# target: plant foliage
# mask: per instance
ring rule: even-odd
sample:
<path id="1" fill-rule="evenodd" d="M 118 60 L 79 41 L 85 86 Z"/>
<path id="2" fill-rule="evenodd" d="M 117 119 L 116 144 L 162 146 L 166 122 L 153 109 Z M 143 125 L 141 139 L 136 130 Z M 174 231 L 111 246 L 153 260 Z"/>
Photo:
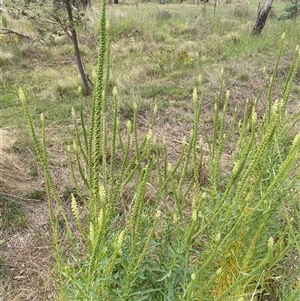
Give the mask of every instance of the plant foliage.
<path id="1" fill-rule="evenodd" d="M 148 131 L 144 136 L 139 132 L 137 107 L 135 103 L 132 121 L 123 127 L 118 116 L 118 94 L 115 88 L 111 99 L 108 94 L 110 55 L 109 39 L 106 30 L 105 1 L 103 4 L 100 25 L 100 49 L 91 117 L 86 118 L 82 112 L 78 115 L 72 111 L 75 129 L 74 145 L 68 147 L 70 170 L 76 190 L 69 205 L 60 197 L 50 171 L 46 147 L 45 120 L 41 115 L 41 140 L 33 126 L 33 121 L 26 105 L 25 95 L 21 89 L 19 93 L 28 119 L 35 147 L 45 173 L 49 211 L 55 249 L 57 280 L 60 290 L 60 300 L 261 300 L 270 296 L 278 300 L 296 300 L 300 292 L 298 263 L 293 261 L 299 257 L 299 176 L 297 168 L 300 144 L 300 136 L 291 134 L 299 115 L 288 115 L 286 110 L 292 84 L 299 66 L 300 59 L 299 48 L 295 49 L 295 57 L 280 100 L 274 101 L 272 91 L 275 83 L 281 48 L 269 86 L 266 112 L 262 118 L 258 118 L 256 109 L 261 96 L 259 94 L 251 111 L 246 104 L 243 120 L 237 120 L 234 114 L 230 127 L 226 128 L 225 119 L 230 102 L 230 91 L 224 91 L 224 71 L 220 75 L 220 91 L 215 104 L 212 133 L 205 129 L 204 138 L 200 137 L 201 111 L 204 95 L 201 78 L 193 93 L 194 117 L 193 128 L 188 137 L 182 137 L 181 150 L 175 162 L 169 162 L 166 138 L 162 139 L 162 148 L 157 148 L 157 139 L 153 130 L 155 124 L 156 106 Z M 222 159 L 228 142 L 234 143 L 230 173 L 223 174 Z M 206 163 L 209 174 L 207 184 L 200 181 Z M 129 196 L 129 202 L 124 200 L 130 186 L 133 191 Z"/>
<path id="2" fill-rule="evenodd" d="M 300 5 L 298 0 L 292 0 L 291 3 L 292 4 L 287 5 L 284 10 L 285 12 L 285 13 L 279 16 L 278 20 L 295 19 L 299 16 L 300 12 Z"/>

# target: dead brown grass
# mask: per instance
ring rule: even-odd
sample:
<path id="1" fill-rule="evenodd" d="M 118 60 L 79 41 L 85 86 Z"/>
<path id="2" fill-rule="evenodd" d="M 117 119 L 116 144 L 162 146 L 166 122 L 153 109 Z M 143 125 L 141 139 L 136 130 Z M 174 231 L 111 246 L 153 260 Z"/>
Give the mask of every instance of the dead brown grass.
<path id="1" fill-rule="evenodd" d="M 0 247 L 1 258 L 0 291 L 0 300 L 18 301 L 25 300 L 31 301 L 50 300 L 55 300 L 55 291 L 53 281 L 51 278 L 53 261 L 51 254 L 52 245 L 51 244 L 51 237 L 47 220 L 47 207 L 44 202 L 34 203 L 27 202 L 23 204 L 29 219 L 26 226 L 18 229 L 5 229 L 1 230 L 2 245 Z"/>
<path id="2" fill-rule="evenodd" d="M 26 193 L 29 187 L 29 179 L 26 173 L 26 167 L 12 150 L 14 143 L 15 143 L 14 132 L 9 132 L 9 129 L 0 129 L 0 192 L 12 192 L 19 195 Z"/>
<path id="3" fill-rule="evenodd" d="M 0 207 L 0 300 L 11 301 L 28 300 L 32 301 L 39 300 L 54 300 L 55 292 L 52 281 L 50 277 L 52 264 L 51 250 L 51 238 L 48 224 L 47 211 L 47 205 L 41 201 L 26 200 L 24 197 L 32 188 L 32 184 L 27 173 L 27 167 L 13 150 L 13 147 L 16 142 L 15 133 L 6 129 L 0 129 L 0 192 L 1 202 L 16 204 L 21 210 L 27 221 L 19 227 L 3 226 L 1 220 L 6 218 L 7 212 L 12 210 L 8 205 Z"/>

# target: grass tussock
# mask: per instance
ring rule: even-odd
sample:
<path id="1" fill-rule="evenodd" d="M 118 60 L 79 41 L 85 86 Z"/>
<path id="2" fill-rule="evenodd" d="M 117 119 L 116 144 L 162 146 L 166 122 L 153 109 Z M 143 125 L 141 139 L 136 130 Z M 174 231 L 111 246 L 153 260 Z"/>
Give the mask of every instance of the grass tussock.
<path id="1" fill-rule="evenodd" d="M 9 52 L 6 52 L 2 50 L 0 52 L 0 66 L 5 64 L 12 60 L 13 58 L 13 53 Z"/>
<path id="2" fill-rule="evenodd" d="M 13 152 L 13 147 L 15 140 L 11 132 L 4 129 L 0 129 L 0 192 L 9 192 L 17 194 L 17 195 L 26 193 L 29 187 L 29 179 L 27 175 L 26 167 L 23 162 L 19 159 L 18 155 Z"/>
<path id="3" fill-rule="evenodd" d="M 51 249 L 51 238 L 48 225 L 47 210 L 44 203 L 37 201 L 22 200 L 18 199 L 13 195 L 6 194 L 0 196 L 0 208 L 2 217 L 0 226 L 1 240 L 0 247 L 1 251 L 0 262 L 0 267 L 1 271 L 0 276 L 0 296 L 5 300 L 30 300 L 34 301 L 45 300 L 57 300 L 57 293 L 51 276 L 52 272 L 53 259 Z M 43 229 L 42 233 L 39 229 Z"/>

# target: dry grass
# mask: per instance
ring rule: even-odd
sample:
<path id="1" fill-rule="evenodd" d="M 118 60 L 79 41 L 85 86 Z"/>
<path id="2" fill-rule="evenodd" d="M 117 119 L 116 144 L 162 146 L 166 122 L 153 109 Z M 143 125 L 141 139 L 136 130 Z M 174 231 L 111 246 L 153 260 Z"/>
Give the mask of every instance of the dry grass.
<path id="1" fill-rule="evenodd" d="M 1 50 L 0 51 L 0 63 L 3 63 L 9 61 L 13 59 L 13 53 Z"/>
<path id="2" fill-rule="evenodd" d="M 21 204 L 29 219 L 26 227 L 15 229 L 7 229 L 1 230 L 1 241 L 0 250 L 1 254 L 0 295 L 0 300 L 18 301 L 25 300 L 31 301 L 46 300 L 55 300 L 55 288 L 51 277 L 53 260 L 51 254 L 52 252 L 51 237 L 49 229 L 47 213 L 47 206 L 44 202 L 32 203 L 28 201 Z"/>
<path id="3" fill-rule="evenodd" d="M 26 167 L 24 164 L 12 150 L 12 148 L 15 142 L 14 133 L 9 131 L 8 129 L 0 129 L 0 192 L 12 192 L 19 195 L 25 194 L 29 187 L 29 179 L 26 173 Z"/>
<path id="4" fill-rule="evenodd" d="M 0 199 L 1 197 L 0 215 L 0 300 L 15 301 L 28 300 L 32 301 L 39 300 L 54 300 L 55 293 L 50 275 L 52 263 L 51 251 L 51 236 L 50 236 L 47 213 L 47 205 L 43 202 L 23 199 L 29 191 L 33 189 L 33 184 L 27 174 L 27 170 L 26 166 L 12 149 L 16 142 L 15 133 L 9 129 L 0 129 Z M 3 225 L 4 221 L 8 219 L 17 219 L 17 214 L 22 214 L 23 221 L 18 227 Z M 14 212 L 14 208 L 18 208 L 18 211 Z"/>

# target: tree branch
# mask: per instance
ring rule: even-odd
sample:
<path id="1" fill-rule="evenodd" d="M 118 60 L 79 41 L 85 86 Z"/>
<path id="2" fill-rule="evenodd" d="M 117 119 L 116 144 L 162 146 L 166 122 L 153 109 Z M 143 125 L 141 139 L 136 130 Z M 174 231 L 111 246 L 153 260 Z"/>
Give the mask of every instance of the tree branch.
<path id="1" fill-rule="evenodd" d="M 12 33 L 24 38 L 30 39 L 32 38 L 27 35 L 23 34 L 22 34 L 13 30 L 7 28 L 1 27 L 0 29 L 2 32 L 0 33 L 4 34 L 8 34 Z"/>

